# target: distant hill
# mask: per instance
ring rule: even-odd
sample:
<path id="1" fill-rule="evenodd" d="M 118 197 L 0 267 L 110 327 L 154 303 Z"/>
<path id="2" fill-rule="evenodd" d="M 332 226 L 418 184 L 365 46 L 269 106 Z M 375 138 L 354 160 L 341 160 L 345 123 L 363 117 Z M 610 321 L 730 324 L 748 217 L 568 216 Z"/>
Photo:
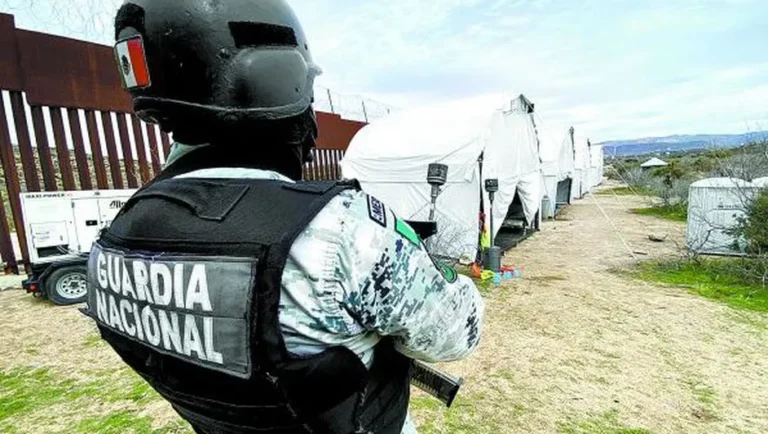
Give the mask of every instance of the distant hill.
<path id="1" fill-rule="evenodd" d="M 697 150 L 716 147 L 721 148 L 731 148 L 755 141 L 768 140 L 768 131 L 758 132 L 734 135 L 678 135 L 663 137 L 657 137 L 628 140 L 611 141 L 602 143 L 606 156 L 625 156 L 672 153 L 676 152 Z"/>

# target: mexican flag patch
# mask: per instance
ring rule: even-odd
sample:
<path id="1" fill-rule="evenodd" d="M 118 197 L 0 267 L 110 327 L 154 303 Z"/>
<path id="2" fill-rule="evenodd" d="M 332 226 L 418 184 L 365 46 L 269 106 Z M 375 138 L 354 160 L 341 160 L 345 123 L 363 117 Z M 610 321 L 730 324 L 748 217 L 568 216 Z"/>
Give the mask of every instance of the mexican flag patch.
<path id="1" fill-rule="evenodd" d="M 115 55 L 123 85 L 126 90 L 130 90 L 149 87 L 151 83 L 143 42 L 141 35 L 137 35 L 120 41 L 115 45 Z"/>

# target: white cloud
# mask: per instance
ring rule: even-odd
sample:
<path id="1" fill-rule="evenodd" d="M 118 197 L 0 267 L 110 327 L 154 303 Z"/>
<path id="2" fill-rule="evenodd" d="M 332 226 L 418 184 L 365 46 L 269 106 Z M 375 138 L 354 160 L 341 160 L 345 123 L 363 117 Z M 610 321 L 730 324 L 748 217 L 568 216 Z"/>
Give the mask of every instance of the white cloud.
<path id="1" fill-rule="evenodd" d="M 621 1 L 589 0 L 392 0 L 384 2 L 343 0 L 289 0 L 304 24 L 316 60 L 325 71 L 318 83 L 339 92 L 370 97 L 401 107 L 486 95 L 516 95 L 523 92 L 533 100 L 544 123 L 581 127 L 597 141 L 672 132 L 738 132 L 744 124 L 768 118 L 764 104 L 768 70 L 761 41 L 768 40 L 768 29 L 762 19 L 768 12 L 768 3 L 757 0 L 625 0 Z M 0 11 L 15 5 L 18 25 L 110 43 L 112 14 L 119 0 L 0 0 Z M 75 10 L 63 10 L 64 5 L 76 5 Z"/>

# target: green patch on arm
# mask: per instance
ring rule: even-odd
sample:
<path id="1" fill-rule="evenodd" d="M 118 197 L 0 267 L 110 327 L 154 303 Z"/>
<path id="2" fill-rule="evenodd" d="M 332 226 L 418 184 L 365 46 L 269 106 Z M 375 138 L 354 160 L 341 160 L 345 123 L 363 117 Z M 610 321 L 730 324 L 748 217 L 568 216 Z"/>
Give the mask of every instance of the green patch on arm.
<path id="1" fill-rule="evenodd" d="M 439 265 L 444 278 L 450 283 L 453 283 L 457 281 L 458 277 L 458 276 L 455 270 L 449 266 L 441 263 L 440 265 Z"/>
<path id="2" fill-rule="evenodd" d="M 410 225 L 404 221 L 398 218 L 396 221 L 395 229 L 397 233 L 398 233 L 407 239 L 412 243 L 417 246 L 421 246 L 421 241 L 418 235 Z"/>
<path id="3" fill-rule="evenodd" d="M 398 218 L 396 218 L 395 228 L 396 232 L 418 247 L 422 246 L 422 240 L 414 229 L 406 222 Z M 458 275 L 455 270 L 430 254 L 430 256 L 434 264 L 446 281 L 453 283 L 458 280 Z"/>
<path id="4" fill-rule="evenodd" d="M 456 271 L 451 267 L 445 264 L 440 260 L 431 255 L 430 256 L 434 265 L 439 271 L 445 280 L 450 283 L 455 283 L 458 279 L 458 275 Z"/>

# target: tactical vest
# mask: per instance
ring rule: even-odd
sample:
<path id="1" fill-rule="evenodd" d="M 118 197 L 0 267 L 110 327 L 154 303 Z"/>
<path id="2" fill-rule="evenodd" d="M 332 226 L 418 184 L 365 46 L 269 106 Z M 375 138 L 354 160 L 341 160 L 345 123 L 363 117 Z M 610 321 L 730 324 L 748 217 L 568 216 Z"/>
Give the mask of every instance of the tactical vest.
<path id="1" fill-rule="evenodd" d="M 358 188 L 357 183 L 311 182 L 287 183 L 282 181 L 237 179 L 212 180 L 172 178 L 174 174 L 196 169 L 189 158 L 186 164 L 181 161 L 132 197 L 95 245 L 89 259 L 89 284 L 87 314 L 96 321 L 103 339 L 192 425 L 197 433 L 383 433 L 400 434 L 407 412 L 411 363 L 385 339 L 377 346 L 372 367 L 369 371 L 356 355 L 344 347 L 333 347 L 314 357 L 298 357 L 288 353 L 280 329 L 278 312 L 283 271 L 292 243 L 329 201 L 345 189 Z"/>

